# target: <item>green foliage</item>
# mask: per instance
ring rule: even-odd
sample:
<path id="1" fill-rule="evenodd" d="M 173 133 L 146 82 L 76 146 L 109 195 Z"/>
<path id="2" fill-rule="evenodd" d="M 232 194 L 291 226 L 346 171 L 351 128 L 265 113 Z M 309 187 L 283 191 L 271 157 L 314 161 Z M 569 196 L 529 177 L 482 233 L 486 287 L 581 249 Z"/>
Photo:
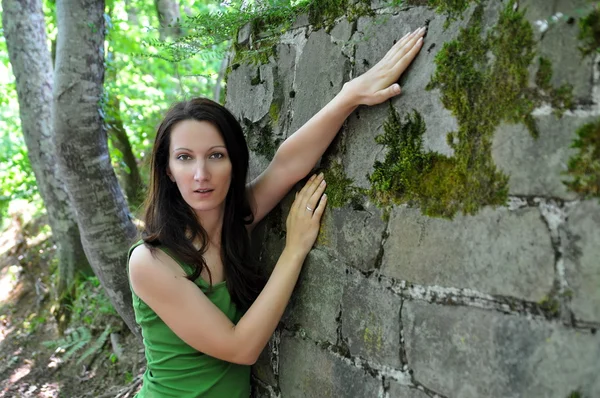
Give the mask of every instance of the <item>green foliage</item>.
<path id="1" fill-rule="evenodd" d="M 582 198 L 600 198 L 600 119 L 595 122 L 586 124 L 577 130 L 577 137 L 570 147 L 577 149 L 578 153 L 573 156 L 569 159 L 567 174 L 573 179 L 569 181 L 565 181 L 566 186 L 573 191 L 578 193 Z"/>
<path id="2" fill-rule="evenodd" d="M 78 325 L 94 326 L 100 324 L 106 323 L 111 317 L 118 317 L 117 313 L 108 298 L 97 277 L 93 276 L 83 280 L 76 286 L 75 295 L 75 299 L 69 308 L 71 312 L 71 324 Z"/>
<path id="3" fill-rule="evenodd" d="M 87 346 L 87 349 L 81 353 L 76 363 L 76 364 L 80 364 L 92 355 L 100 352 L 111 332 L 110 326 L 106 326 L 103 332 L 95 339 L 93 340 L 91 330 L 84 326 L 80 326 L 67 335 L 62 339 L 46 341 L 41 344 L 48 348 L 55 348 L 59 351 L 64 351 L 62 358 L 65 362 L 67 360 Z"/>
<path id="4" fill-rule="evenodd" d="M 584 56 L 600 52 L 600 2 L 594 2 L 592 11 L 586 16 L 579 20 L 579 32 L 578 37 L 582 42 L 580 49 Z"/>
<path id="5" fill-rule="evenodd" d="M 410 203 L 420 206 L 424 214 L 451 218 L 459 211 L 465 214 L 474 214 L 483 206 L 505 204 L 508 193 L 508 177 L 496 169 L 491 156 L 492 137 L 497 126 L 502 122 L 521 123 L 527 126 L 533 136 L 538 135 L 531 111 L 547 99 L 557 106 L 557 114 L 572 105 L 570 86 L 555 89 L 550 85 L 551 67 L 546 60 L 540 60 L 540 72 L 536 78 L 541 87 L 536 89 L 528 87 L 529 77 L 528 69 L 535 56 L 532 28 L 521 12 L 515 10 L 513 1 L 509 1 L 501 13 L 498 22 L 491 30 L 484 32 L 482 25 L 483 5 L 477 7 L 468 26 L 461 31 L 457 39 L 446 43 L 436 57 L 437 69 L 426 89 L 440 88 L 442 104 L 457 118 L 459 130 L 448 135 L 448 142 L 455 154 L 451 158 L 438 154 L 422 152 L 422 135 L 426 128 L 419 114 L 407 117 L 403 124 L 393 108 L 385 127 L 385 134 L 377 139 L 380 144 L 387 146 L 388 152 L 385 161 L 376 163 L 374 173 L 369 177 L 373 185 L 369 195 L 383 207 L 394 203 Z"/>

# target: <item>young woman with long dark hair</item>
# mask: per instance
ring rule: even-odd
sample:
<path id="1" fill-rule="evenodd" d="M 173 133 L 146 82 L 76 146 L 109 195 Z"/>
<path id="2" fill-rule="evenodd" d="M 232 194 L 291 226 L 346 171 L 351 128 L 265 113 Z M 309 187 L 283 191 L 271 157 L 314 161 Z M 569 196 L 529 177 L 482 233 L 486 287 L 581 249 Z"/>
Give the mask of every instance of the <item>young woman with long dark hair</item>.
<path id="1" fill-rule="evenodd" d="M 145 225 L 141 240 L 130 249 L 128 265 L 136 319 L 142 329 L 147 365 L 139 397 L 248 397 L 250 393 L 250 365 L 255 362 L 275 329 L 289 300 L 305 258 L 315 241 L 327 200 L 323 175 L 313 175 L 297 194 L 287 219 L 286 246 L 265 285 L 249 253 L 249 232 L 286 194 L 296 183 L 307 175 L 330 144 L 343 122 L 357 106 L 378 104 L 400 93 L 400 87 L 396 82 L 421 49 L 425 28 L 420 28 L 400 39 L 372 69 L 344 85 L 339 94 L 302 127 L 282 143 L 267 169 L 253 181 L 246 185 L 249 155 L 241 127 L 231 113 L 215 102 L 205 99 L 194 99 L 176 104 L 168 111 L 157 132 L 151 159 L 151 180 L 145 209 Z"/>

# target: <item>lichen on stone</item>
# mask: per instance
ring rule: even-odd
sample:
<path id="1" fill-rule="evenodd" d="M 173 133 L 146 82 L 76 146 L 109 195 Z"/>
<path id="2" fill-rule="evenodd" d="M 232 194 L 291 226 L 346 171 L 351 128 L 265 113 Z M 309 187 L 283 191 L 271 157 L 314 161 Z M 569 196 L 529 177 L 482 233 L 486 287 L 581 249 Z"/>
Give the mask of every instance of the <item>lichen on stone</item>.
<path id="1" fill-rule="evenodd" d="M 600 198 L 600 119 L 595 122 L 586 124 L 579 128 L 576 133 L 577 137 L 573 142 L 571 147 L 577 149 L 578 153 L 573 156 L 569 159 L 567 174 L 571 177 L 571 181 L 565 181 L 566 186 L 571 190 L 577 193 L 583 198 Z"/>

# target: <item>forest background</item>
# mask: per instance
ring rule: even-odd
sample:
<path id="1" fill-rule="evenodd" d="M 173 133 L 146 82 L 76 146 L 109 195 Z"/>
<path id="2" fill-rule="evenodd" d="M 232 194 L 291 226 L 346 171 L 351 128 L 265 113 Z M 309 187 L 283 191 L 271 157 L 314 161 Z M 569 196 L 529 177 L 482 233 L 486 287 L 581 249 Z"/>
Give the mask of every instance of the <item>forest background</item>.
<path id="1" fill-rule="evenodd" d="M 274 21 L 278 26 L 292 15 L 307 12 L 315 1 L 223 2 L 204 0 L 122 0 L 94 1 L 2 0 L 0 46 L 0 272 L 0 397 L 57 396 L 132 396 L 139 386 L 144 366 L 143 350 L 134 321 L 124 267 L 127 249 L 139 225 L 137 218 L 148 177 L 147 163 L 158 121 L 173 102 L 199 95 L 224 102 L 225 71 L 236 31 L 251 20 Z"/>

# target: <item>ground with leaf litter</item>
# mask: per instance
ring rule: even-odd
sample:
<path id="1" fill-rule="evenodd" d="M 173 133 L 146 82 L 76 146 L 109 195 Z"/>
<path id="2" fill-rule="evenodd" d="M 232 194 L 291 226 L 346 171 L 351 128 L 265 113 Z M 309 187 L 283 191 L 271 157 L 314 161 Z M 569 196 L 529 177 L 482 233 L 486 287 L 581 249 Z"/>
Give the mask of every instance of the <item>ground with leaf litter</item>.
<path id="1" fill-rule="evenodd" d="M 36 221 L 23 222 L 21 216 L 13 216 L 10 226 L 0 234 L 0 397 L 62 397 L 69 398 L 86 397 L 125 398 L 134 396 L 139 387 L 145 364 L 142 343 L 129 333 L 124 324 L 107 305 L 107 301 L 96 280 L 89 280 L 80 286 L 80 299 L 73 303 L 74 319 L 65 327 L 64 334 L 60 334 L 56 317 L 58 305 L 52 293 L 56 280 L 54 248 L 43 218 Z"/>

